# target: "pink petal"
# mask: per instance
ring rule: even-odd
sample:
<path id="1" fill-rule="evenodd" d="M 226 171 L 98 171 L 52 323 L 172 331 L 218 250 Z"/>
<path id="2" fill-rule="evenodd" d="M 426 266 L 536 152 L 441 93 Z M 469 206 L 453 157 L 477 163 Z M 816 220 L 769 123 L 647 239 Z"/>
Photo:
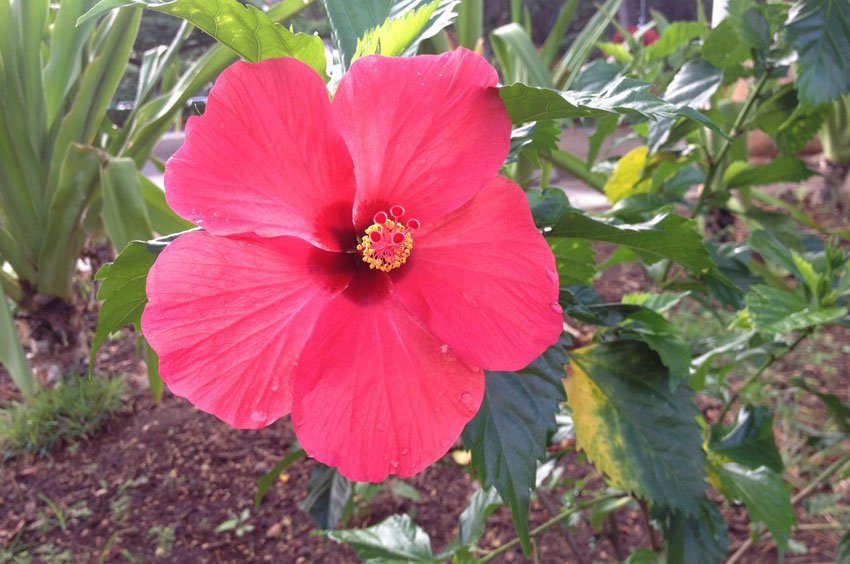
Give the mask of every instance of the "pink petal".
<path id="1" fill-rule="evenodd" d="M 557 340 L 563 328 L 563 316 L 558 303 L 559 286 L 554 257 L 547 243 L 534 225 L 526 197 L 519 187 L 505 178 L 496 177 L 469 203 L 431 225 L 424 225 L 414 236 L 413 248 L 408 263 L 392 272 L 398 298 L 410 312 L 469 363 L 491 370 L 514 370 L 524 367 Z"/>
<path id="2" fill-rule="evenodd" d="M 148 302 L 142 317 L 142 332 L 159 356 L 161 375 L 171 391 L 235 427 L 260 428 L 287 414 L 292 408 L 292 370 L 319 314 L 332 297 L 344 289 L 350 276 L 341 261 L 351 260 L 346 255 L 325 252 L 297 238 L 264 239 L 257 237 L 230 238 L 213 236 L 203 232 L 190 232 L 179 237 L 160 254 L 147 277 Z"/>
<path id="3" fill-rule="evenodd" d="M 420 56 L 409 58 L 370 56 L 357 60 L 341 81 L 333 102 L 333 113 L 354 161 L 357 186 L 354 208 L 355 225 L 360 229 L 368 227 L 375 213 L 396 204 L 403 205 L 411 216 L 425 223 L 455 209 L 475 195 L 499 170 L 509 150 L 511 123 L 497 90 L 497 73 L 483 58 L 464 48 L 437 56 Z"/>
<path id="4" fill-rule="evenodd" d="M 484 388 L 483 372 L 462 362 L 397 304 L 390 294 L 390 285 L 385 274 L 367 271 L 358 275 L 348 290 L 333 300 L 317 323 L 296 373 L 292 414 L 295 430 L 301 444 L 309 455 L 326 464 L 337 467 L 349 479 L 360 481 L 382 481 L 389 473 L 407 477 L 420 471 L 444 455 L 479 408 Z"/>
<path id="5" fill-rule="evenodd" d="M 351 208 L 354 192 L 353 166 L 344 143 L 332 120 L 328 93 L 318 73 L 296 59 L 280 58 L 255 63 L 237 62 L 223 71 L 212 89 L 204 115 L 190 119 L 187 125 L 185 143 L 168 162 L 165 177 L 166 195 L 169 205 L 180 215 L 217 235 L 253 232 L 265 237 L 295 235 L 332 251 L 352 245 Z"/>

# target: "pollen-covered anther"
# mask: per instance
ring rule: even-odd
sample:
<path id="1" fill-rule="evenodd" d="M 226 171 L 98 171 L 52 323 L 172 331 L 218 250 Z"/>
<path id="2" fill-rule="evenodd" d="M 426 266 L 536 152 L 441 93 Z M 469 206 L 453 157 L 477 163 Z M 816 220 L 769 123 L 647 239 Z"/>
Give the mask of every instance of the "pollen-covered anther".
<path id="1" fill-rule="evenodd" d="M 420 226 L 419 221 L 412 218 L 405 222 L 401 219 L 405 212 L 405 208 L 399 205 L 390 206 L 389 212 L 379 211 L 373 218 L 373 222 L 365 231 L 357 247 L 362 256 L 362 260 L 368 264 L 370 268 L 388 272 L 406 263 L 411 253 L 413 246 L 412 232 Z"/>

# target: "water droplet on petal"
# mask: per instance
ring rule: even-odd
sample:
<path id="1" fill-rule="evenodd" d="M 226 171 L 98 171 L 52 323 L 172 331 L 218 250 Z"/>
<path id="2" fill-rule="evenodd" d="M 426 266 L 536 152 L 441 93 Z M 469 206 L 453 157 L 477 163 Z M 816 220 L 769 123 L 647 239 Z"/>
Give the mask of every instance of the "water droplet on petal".
<path id="1" fill-rule="evenodd" d="M 256 422 L 264 422 L 267 418 L 267 414 L 264 413 L 259 411 L 256 411 L 251 414 L 251 420 L 255 421 Z"/>
<path id="2" fill-rule="evenodd" d="M 560 305 L 556 302 L 552 302 L 550 305 L 550 309 L 555 313 L 560 314 L 564 313 Z"/>
<path id="3" fill-rule="evenodd" d="M 469 403 L 472 401 L 472 397 L 470 393 L 468 392 L 463 392 L 460 399 L 462 403 Z"/>
<path id="4" fill-rule="evenodd" d="M 409 452 L 408 448 L 403 448 L 401 449 L 400 450 L 400 454 L 403 456 L 408 454 Z"/>
<path id="5" fill-rule="evenodd" d="M 387 426 L 386 423 L 381 421 L 382 422 L 377 422 L 375 427 L 377 431 L 382 431 L 386 430 Z"/>
<path id="6" fill-rule="evenodd" d="M 450 446 L 452 441 L 451 441 L 447 439 L 442 439 L 440 442 L 440 446 L 444 448 L 446 448 Z"/>
<path id="7" fill-rule="evenodd" d="M 439 413 L 441 410 L 441 406 L 438 405 L 434 407 L 433 410 L 435 413 Z"/>
<path id="8" fill-rule="evenodd" d="M 299 419 L 294 419 L 293 422 L 294 426 L 297 427 L 302 427 L 305 422 L 304 418 L 302 417 L 297 418 Z"/>
<path id="9" fill-rule="evenodd" d="M 393 461 L 390 461 L 390 465 L 394 471 L 399 465 L 399 462 L 395 460 L 391 460 Z"/>
<path id="10" fill-rule="evenodd" d="M 551 282 L 556 283 L 560 282 L 559 281 L 559 277 L 557 271 L 547 270 L 546 273 Z"/>
<path id="11" fill-rule="evenodd" d="M 446 344 L 442 344 L 440 347 L 440 352 L 443 354 L 447 354 L 449 349 L 448 345 Z"/>

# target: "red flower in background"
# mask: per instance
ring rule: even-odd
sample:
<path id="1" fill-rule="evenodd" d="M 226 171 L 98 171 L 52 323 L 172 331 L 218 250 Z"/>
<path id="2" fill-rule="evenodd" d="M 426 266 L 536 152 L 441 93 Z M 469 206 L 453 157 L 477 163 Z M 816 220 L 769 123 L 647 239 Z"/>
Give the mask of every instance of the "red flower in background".
<path id="1" fill-rule="evenodd" d="M 653 28 L 645 31 L 641 38 L 641 43 L 645 46 L 651 45 L 658 41 L 660 34 Z M 624 38 L 620 31 L 616 31 L 613 37 L 613 43 L 624 43 Z M 629 34 L 634 35 L 638 33 L 639 29 L 636 25 L 631 25 L 627 27 Z"/>
<path id="2" fill-rule="evenodd" d="M 167 201 L 176 212 L 206 229 L 181 236 L 163 251 L 149 273 L 142 331 L 160 358 L 160 372 L 171 391 L 238 428 L 260 428 L 291 412 L 296 434 L 307 453 L 355 480 L 377 481 L 392 473 L 408 477 L 443 456 L 478 409 L 485 389 L 482 369 L 513 370 L 525 366 L 558 338 L 562 324 L 554 257 L 534 225 L 523 190 L 497 173 L 509 150 L 511 123 L 496 89 L 497 73 L 485 60 L 465 49 L 441 55 L 408 58 L 366 57 L 354 63 L 331 102 L 323 82 L 313 70 L 293 58 L 234 64 L 223 73 L 211 91 L 205 115 L 189 120 L 185 144 L 168 163 L 165 177 Z"/>

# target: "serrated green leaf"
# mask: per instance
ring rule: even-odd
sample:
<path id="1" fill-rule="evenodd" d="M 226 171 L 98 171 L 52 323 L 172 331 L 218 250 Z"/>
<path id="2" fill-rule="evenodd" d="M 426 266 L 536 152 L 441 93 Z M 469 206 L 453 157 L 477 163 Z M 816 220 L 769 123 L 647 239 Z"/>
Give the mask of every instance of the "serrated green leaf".
<path id="1" fill-rule="evenodd" d="M 517 533 L 525 550 L 529 552 L 528 515 L 531 491 L 535 484 L 537 461 L 545 460 L 547 439 L 556 428 L 555 414 L 558 410 L 558 404 L 565 399 L 562 381 L 567 357 L 562 347 L 556 344 L 527 367 L 516 372 L 487 372 L 485 394 L 479 411 L 462 432 L 463 443 L 472 453 L 472 466 L 479 474 L 483 487 L 494 486 L 504 501 L 510 505 Z"/>
<path id="2" fill-rule="evenodd" d="M 274 22 L 263 12 L 254 6 L 241 4 L 236 0 L 103 0 L 80 19 L 78 23 L 83 23 L 112 9 L 132 5 L 145 7 L 187 20 L 223 44 L 228 46 L 245 59 L 254 62 L 273 57 L 295 57 L 313 68 L 324 77 L 326 64 L 324 44 L 319 36 L 294 33 Z"/>
<path id="3" fill-rule="evenodd" d="M 663 292 L 659 293 L 643 292 L 638 293 L 631 293 L 623 295 L 621 299 L 622 303 L 642 306 L 661 314 L 665 313 L 682 301 L 682 300 L 690 295 L 690 292 Z"/>
<path id="4" fill-rule="evenodd" d="M 318 463 L 311 471 L 308 483 L 308 497 L 299 504 L 299 508 L 309 513 L 318 527 L 322 529 L 332 529 L 336 527 L 342 518 L 345 507 L 352 494 L 352 483 L 335 468 Z"/>
<path id="5" fill-rule="evenodd" d="M 755 470 L 748 469 L 735 463 L 728 463 L 721 465 L 714 465 L 710 471 L 716 476 L 717 486 L 728 498 L 743 501 L 752 520 L 763 523 L 767 526 L 781 550 L 787 548 L 791 528 L 796 522 L 796 514 L 791 503 L 789 487 L 778 473 L 766 467 L 761 467 Z"/>
<path id="6" fill-rule="evenodd" d="M 666 57 L 678 51 L 692 40 L 707 34 L 709 30 L 708 26 L 704 23 L 691 21 L 679 21 L 673 23 L 664 30 L 657 41 L 646 49 L 646 54 L 649 59 L 653 60 Z"/>
<path id="7" fill-rule="evenodd" d="M 703 243 L 702 237 L 696 230 L 693 221 L 677 215 L 661 214 L 647 222 L 635 224 L 625 224 L 610 220 L 592 218 L 582 211 L 572 207 L 560 189 L 548 189 L 541 192 L 528 192 L 535 221 L 546 236 L 606 241 L 630 248 L 648 262 L 653 263 L 665 258 L 678 262 L 695 273 L 705 273 L 713 269 L 713 264 Z"/>
<path id="8" fill-rule="evenodd" d="M 140 325 L 141 314 L 147 302 L 146 291 L 146 279 L 151 266 L 160 252 L 180 234 L 175 234 L 148 241 L 133 241 L 122 250 L 113 262 L 103 265 L 95 275 L 95 279 L 102 281 L 96 297 L 102 302 L 98 317 L 97 329 L 92 341 L 90 356 L 90 371 L 92 370 L 95 354 L 108 335 L 127 325 L 133 325 L 138 329 Z"/>
<path id="9" fill-rule="evenodd" d="M 406 14 L 417 10 L 431 3 L 427 0 L 323 0 L 332 31 L 332 35 L 339 50 L 344 68 L 348 68 L 358 48 L 358 41 L 370 31 L 381 26 L 387 21 L 396 19 Z M 457 1 L 443 1 L 429 19 L 429 23 L 422 31 L 418 38 L 423 39 L 434 36 L 455 19 L 454 7 Z"/>
<path id="10" fill-rule="evenodd" d="M 445 0 L 433 0 L 388 19 L 377 26 L 365 32 L 357 41 L 355 52 L 351 59 L 352 62 L 360 57 L 371 54 L 381 54 L 387 56 L 399 56 L 415 48 L 420 40 L 425 38 L 426 32 L 434 29 L 434 21 L 439 19 L 441 27 L 434 32 L 452 23 L 456 16 L 453 9 L 457 2 Z"/>
<path id="11" fill-rule="evenodd" d="M 725 519 L 716 505 L 708 500 L 703 500 L 697 513 L 693 515 L 686 515 L 679 511 L 659 510 L 656 516 L 661 522 L 667 541 L 668 563 L 703 564 L 718 564 L 725 559 L 729 542 Z"/>
<path id="12" fill-rule="evenodd" d="M 380 523 L 369 528 L 334 531 L 326 533 L 329 539 L 342 543 L 349 544 L 363 562 L 374 564 L 382 563 L 389 564 L 398 564 L 414 562 L 437 562 L 432 551 L 430 539 L 427 533 L 417 526 L 408 515 L 394 515 Z"/>
<path id="13" fill-rule="evenodd" d="M 561 285 L 578 284 L 589 284 L 596 272 L 595 252 L 591 244 L 586 240 L 551 237 L 547 240 L 555 256 L 557 268 Z"/>
<path id="14" fill-rule="evenodd" d="M 473 495 L 469 503 L 458 518 L 458 541 L 462 546 L 474 547 L 484 532 L 487 518 L 502 504 L 502 500 L 495 488 L 479 488 Z"/>
<path id="15" fill-rule="evenodd" d="M 649 84 L 631 78 L 619 77 L 610 83 L 600 92 L 576 91 L 560 91 L 517 83 L 499 88 L 500 95 L 514 124 L 545 119 L 564 119 L 584 117 L 600 117 L 612 114 L 631 114 L 650 119 L 685 117 L 697 121 L 710 128 L 723 134 L 718 125 L 704 115 L 690 108 L 675 106 L 664 101 L 648 91 Z"/>
<path id="16" fill-rule="evenodd" d="M 693 399 L 693 392 L 686 386 L 679 386 L 675 392 L 670 391 L 667 371 L 656 354 L 643 343 L 635 341 L 615 341 L 572 351 L 570 359 L 571 373 L 566 384 L 569 405 L 572 409 L 577 442 L 612 485 L 649 499 L 656 503 L 691 514 L 697 512 L 705 491 L 704 455 L 701 445 L 701 430 L 695 419 L 700 415 Z"/>
<path id="17" fill-rule="evenodd" d="M 801 104 L 807 108 L 813 108 L 837 98 L 842 94 L 850 93 L 850 4 L 845 0 L 800 0 L 789 11 L 786 27 L 787 38 L 798 54 L 796 83 Z"/>
<path id="18" fill-rule="evenodd" d="M 713 458 L 726 462 L 734 462 L 747 468 L 754 469 L 764 466 L 778 472 L 782 471 L 784 467 L 773 433 L 773 414 L 769 408 L 747 404 L 742 407 L 737 416 L 736 422 L 733 428 L 720 437 L 721 428 L 713 427 L 708 448 Z"/>
<path id="19" fill-rule="evenodd" d="M 848 314 L 848 307 L 821 307 L 813 306 L 807 301 L 796 293 L 762 285 L 756 285 L 751 288 L 751 292 L 745 297 L 745 302 L 753 324 L 757 328 L 761 331 L 769 333 L 786 333 L 824 325 L 834 322 Z"/>
<path id="20" fill-rule="evenodd" d="M 90 367 L 93 367 L 95 354 L 108 335 L 127 325 L 133 325 L 139 329 L 141 315 L 147 302 L 145 287 L 147 276 L 156 256 L 145 242 L 135 241 L 126 246 L 118 255 L 115 260 L 102 266 L 96 275 L 96 279 L 102 282 L 97 294 L 98 300 L 102 302 L 98 317 L 97 330 L 93 338 L 90 354 Z"/>

